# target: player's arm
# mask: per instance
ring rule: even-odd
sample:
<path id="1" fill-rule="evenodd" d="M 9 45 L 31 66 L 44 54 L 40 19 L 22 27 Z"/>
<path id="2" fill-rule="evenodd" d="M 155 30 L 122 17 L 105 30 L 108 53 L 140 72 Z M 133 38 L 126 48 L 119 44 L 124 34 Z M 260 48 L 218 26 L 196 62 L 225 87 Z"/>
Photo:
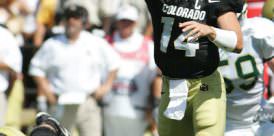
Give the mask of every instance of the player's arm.
<path id="1" fill-rule="evenodd" d="M 256 29 L 254 28 L 252 36 L 253 39 L 252 40 L 259 44 L 255 44 L 259 50 L 258 52 L 262 57 L 264 61 L 264 62 L 268 63 L 269 66 L 272 71 L 274 72 L 274 31 L 273 33 L 274 28 L 274 24 L 270 20 L 262 18 L 256 18 L 252 20 L 253 22 L 251 23 L 256 23 L 260 24 L 256 27 Z"/>
<path id="2" fill-rule="evenodd" d="M 228 12 L 218 17 L 218 24 L 220 27 L 220 28 L 224 30 L 223 33 L 226 33 L 230 31 L 231 33 L 231 36 L 235 34 L 232 34 L 233 33 L 237 34 L 236 35 L 236 41 L 235 48 L 234 48 L 233 52 L 240 53 L 243 47 L 243 38 L 240 25 L 236 15 L 234 12 Z M 215 30 L 210 38 L 217 40 L 216 37 L 218 34 Z M 235 41 L 232 39 L 229 40 L 224 37 L 223 42 L 227 42 L 224 40 L 228 40 L 229 43 L 232 44 L 234 44 Z M 229 33 L 228 34 L 227 36 L 229 36 Z M 222 44 L 224 43 L 219 43 Z M 228 38 L 230 37 L 226 37 Z M 222 46 L 221 44 L 220 46 Z"/>
<path id="3" fill-rule="evenodd" d="M 180 23 L 179 26 L 182 30 L 184 32 L 188 32 L 187 36 L 185 38 L 193 37 L 193 39 L 197 39 L 201 37 L 207 37 L 217 46 L 233 52 L 240 53 L 243 47 L 242 36 L 240 25 L 234 12 L 228 12 L 218 17 L 217 22 L 220 28 L 215 28 L 211 26 L 193 21 L 186 22 L 184 23 Z"/>

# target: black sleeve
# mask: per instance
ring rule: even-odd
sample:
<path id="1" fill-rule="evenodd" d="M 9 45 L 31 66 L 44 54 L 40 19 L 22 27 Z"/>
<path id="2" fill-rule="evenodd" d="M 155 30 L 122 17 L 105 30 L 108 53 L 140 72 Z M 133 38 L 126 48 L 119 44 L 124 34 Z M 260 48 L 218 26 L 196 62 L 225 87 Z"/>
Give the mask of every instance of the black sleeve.
<path id="1" fill-rule="evenodd" d="M 218 27 L 217 21 L 218 17 L 228 12 L 233 12 L 237 13 L 241 12 L 244 4 L 243 0 L 206 0 L 207 2 L 206 10 L 208 14 L 208 17 L 207 24 L 212 25 L 210 26 Z M 211 2 L 213 1 L 219 1 L 217 2 Z"/>
<path id="2" fill-rule="evenodd" d="M 225 2 L 222 2 L 225 0 L 221 0 L 221 2 L 215 3 L 209 3 L 206 8 L 209 16 L 211 20 L 216 20 L 217 18 L 225 13 L 232 11 L 233 11 L 233 10 L 229 4 Z"/>
<path id="3" fill-rule="evenodd" d="M 224 0 L 227 4 L 228 2 L 228 4 L 232 9 L 235 13 L 241 13 L 245 2 L 245 0 Z"/>
<path id="4" fill-rule="evenodd" d="M 218 17 L 224 14 L 225 13 L 229 12 L 232 11 L 230 12 L 240 13 L 242 11 L 244 3 L 244 0 L 220 0 L 220 2 L 213 3 L 209 3 L 209 9 L 213 11 L 210 11 L 211 15 Z M 209 1 L 211 0 L 207 0 Z"/>

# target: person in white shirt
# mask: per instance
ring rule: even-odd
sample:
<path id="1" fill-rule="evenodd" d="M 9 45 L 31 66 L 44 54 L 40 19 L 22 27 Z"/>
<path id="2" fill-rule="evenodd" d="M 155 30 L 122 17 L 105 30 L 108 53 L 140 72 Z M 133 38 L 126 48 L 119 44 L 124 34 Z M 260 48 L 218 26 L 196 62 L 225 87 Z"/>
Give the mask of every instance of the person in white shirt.
<path id="1" fill-rule="evenodd" d="M 85 8 L 75 5 L 71 5 L 64 10 L 65 16 L 65 33 L 47 40 L 35 55 L 31 62 L 29 74 L 33 76 L 38 86 L 40 93 L 46 97 L 51 106 L 57 105 L 57 110 L 55 111 L 55 115 L 65 127 L 71 131 L 73 127 L 77 127 L 81 136 L 102 136 L 100 108 L 97 104 L 97 100 L 100 100 L 111 87 L 119 65 L 119 56 L 104 39 L 91 35 L 90 33 L 83 30 L 86 20 L 87 22 L 88 13 Z M 107 76 L 103 83 L 101 83 L 104 72 L 107 72 Z"/>
<path id="2" fill-rule="evenodd" d="M 106 136 L 140 136 L 144 135 L 145 130 L 147 127 L 148 123 L 145 117 L 146 110 L 148 107 L 148 99 L 151 89 L 151 84 L 153 80 L 156 75 L 156 68 L 153 57 L 153 42 L 149 39 L 145 37 L 140 33 L 135 30 L 136 26 L 136 22 L 138 19 L 138 11 L 133 7 L 128 5 L 124 5 L 118 12 L 116 18 L 116 24 L 117 30 L 112 36 L 108 38 L 113 47 L 120 55 L 122 59 L 117 76 L 117 79 L 114 81 L 112 89 L 104 100 L 105 104 L 104 111 L 104 128 Z"/>
<path id="3" fill-rule="evenodd" d="M 5 123 L 4 119 L 6 111 L 7 111 L 7 99 L 5 93 L 7 90 L 9 86 L 9 78 L 12 73 L 12 75 L 16 75 L 21 72 L 22 62 L 22 56 L 16 39 L 11 32 L 7 29 L 1 26 L 0 27 L 0 127 L 4 125 Z"/>
<path id="4" fill-rule="evenodd" d="M 220 50 L 221 54 L 221 60 L 219 69 L 221 72 L 226 82 L 227 94 L 227 114 L 226 118 L 227 120 L 225 136 L 274 136 L 274 124 L 269 120 L 263 121 L 259 120 L 266 117 L 261 117 L 260 110 L 262 110 L 262 106 L 264 86 L 263 75 L 264 63 L 268 63 L 273 72 L 274 68 L 274 24 L 270 20 L 261 17 L 257 17 L 249 19 L 245 17 L 246 10 L 243 10 L 243 12 L 239 18 L 242 30 L 244 42 L 244 48 L 240 54 L 235 54 Z"/>

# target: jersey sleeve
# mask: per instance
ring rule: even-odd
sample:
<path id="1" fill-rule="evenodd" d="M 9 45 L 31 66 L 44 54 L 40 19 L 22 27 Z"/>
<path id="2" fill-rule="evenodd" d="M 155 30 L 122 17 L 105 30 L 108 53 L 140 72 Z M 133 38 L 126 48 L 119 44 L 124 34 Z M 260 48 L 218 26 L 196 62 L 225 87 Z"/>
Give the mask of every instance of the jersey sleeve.
<path id="1" fill-rule="evenodd" d="M 215 20 L 220 16 L 228 12 L 234 11 L 232 7 L 229 3 L 229 0 L 207 0 L 208 2 L 208 6 L 207 4 L 206 8 L 208 12 L 208 16 L 212 19 Z"/>
<path id="2" fill-rule="evenodd" d="M 32 59 L 30 65 L 29 74 L 33 76 L 44 77 L 46 77 L 46 75 L 49 65 L 49 60 L 51 60 L 51 55 L 50 44 L 47 40 L 42 46 L 36 53 Z"/>
<path id="3" fill-rule="evenodd" d="M 257 39 L 256 40 L 256 44 L 258 44 L 259 45 L 261 50 L 260 49 L 260 54 L 263 58 L 264 61 L 267 61 L 273 58 L 274 56 L 274 35 L 272 34 L 273 35 L 269 35 L 263 38 Z"/>
<path id="4" fill-rule="evenodd" d="M 273 23 L 269 20 L 262 18 L 255 18 L 250 20 L 249 26 L 255 23 L 258 26 L 254 27 L 251 28 L 253 28 L 251 32 L 252 32 L 252 36 L 254 47 L 255 45 L 257 49 L 258 47 L 258 52 L 265 62 L 273 58 L 274 56 L 274 23 Z"/>

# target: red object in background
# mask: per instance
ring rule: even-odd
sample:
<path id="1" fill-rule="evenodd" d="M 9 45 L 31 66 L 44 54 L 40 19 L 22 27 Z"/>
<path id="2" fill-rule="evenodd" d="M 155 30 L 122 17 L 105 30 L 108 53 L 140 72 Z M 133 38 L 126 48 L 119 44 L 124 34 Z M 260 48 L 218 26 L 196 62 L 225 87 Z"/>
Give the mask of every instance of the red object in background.
<path id="1" fill-rule="evenodd" d="M 262 14 L 262 9 L 264 4 L 264 0 L 248 0 L 248 15 L 247 13 L 248 18 L 256 17 L 257 16 L 261 16 Z"/>
<path id="2" fill-rule="evenodd" d="M 270 88 L 270 76 L 268 72 L 269 67 L 265 62 L 264 67 L 263 75 L 264 87 L 264 93 L 263 94 L 265 99 L 268 100 L 269 99 L 271 95 Z"/>
<path id="3" fill-rule="evenodd" d="M 250 2 L 264 2 L 266 0 L 247 0 L 248 4 Z"/>

